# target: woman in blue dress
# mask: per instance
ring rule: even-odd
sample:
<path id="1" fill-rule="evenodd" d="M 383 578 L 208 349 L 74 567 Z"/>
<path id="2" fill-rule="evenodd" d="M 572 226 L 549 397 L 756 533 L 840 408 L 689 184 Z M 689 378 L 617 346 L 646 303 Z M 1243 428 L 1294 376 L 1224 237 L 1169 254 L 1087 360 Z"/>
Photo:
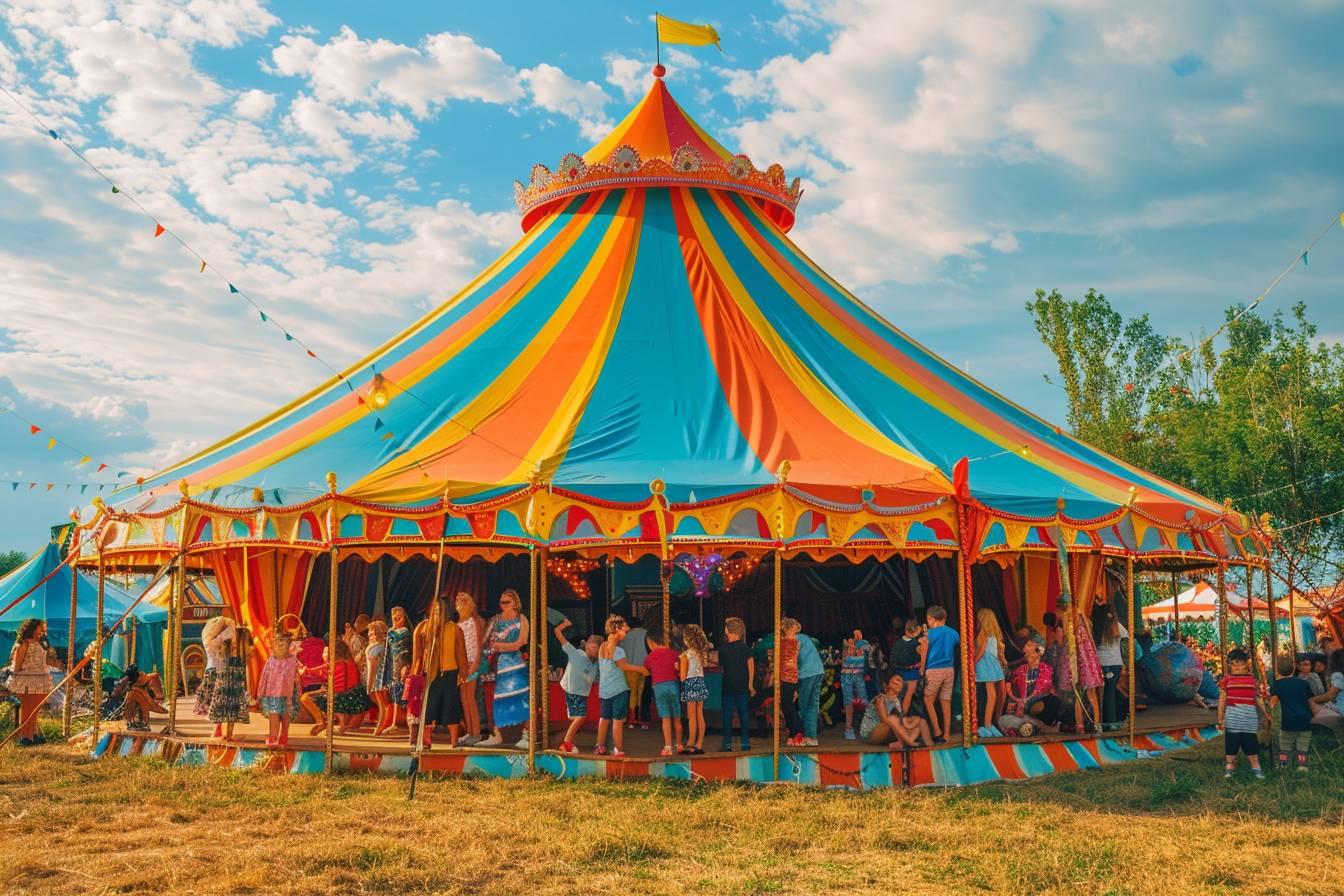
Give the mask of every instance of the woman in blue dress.
<path id="1" fill-rule="evenodd" d="M 515 590 L 507 589 L 500 596 L 500 614 L 492 621 L 486 642 L 486 650 L 495 655 L 495 684 L 492 705 L 492 711 L 495 733 L 479 746 L 489 746 L 505 744 L 520 736 L 517 746 L 524 749 L 527 745 L 526 732 L 515 730 L 527 722 L 529 717 L 529 689 L 527 665 L 522 653 L 528 643 L 530 631 L 528 621 L 521 613 L 521 598 Z"/>

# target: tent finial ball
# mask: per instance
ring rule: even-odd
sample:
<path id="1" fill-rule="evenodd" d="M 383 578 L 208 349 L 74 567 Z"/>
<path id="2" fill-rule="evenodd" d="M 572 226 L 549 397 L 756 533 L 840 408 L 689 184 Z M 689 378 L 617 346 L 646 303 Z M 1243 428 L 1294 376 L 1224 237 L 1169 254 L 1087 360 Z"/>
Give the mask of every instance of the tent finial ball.
<path id="1" fill-rule="evenodd" d="M 652 75 L 656 78 L 662 79 L 666 73 L 666 68 L 660 62 L 652 68 Z"/>

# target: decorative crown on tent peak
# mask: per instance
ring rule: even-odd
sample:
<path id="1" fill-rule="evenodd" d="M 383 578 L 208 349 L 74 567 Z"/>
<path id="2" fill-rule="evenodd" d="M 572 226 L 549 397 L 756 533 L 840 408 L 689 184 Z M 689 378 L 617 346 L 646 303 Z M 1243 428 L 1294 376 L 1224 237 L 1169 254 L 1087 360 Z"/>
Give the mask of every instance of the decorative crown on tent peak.
<path id="1" fill-rule="evenodd" d="M 515 199 L 527 232 L 554 202 L 594 190 L 664 186 L 699 187 L 737 192 L 753 198 L 767 215 L 785 231 L 791 228 L 797 206 L 803 191 L 799 177 L 789 181 L 783 167 L 776 163 L 760 171 L 746 154 L 731 155 L 683 111 L 671 96 L 660 77 L 656 77 L 649 92 L 612 133 L 585 154 L 567 153 L 553 170 L 542 164 L 533 165 L 528 184 L 514 181 Z"/>

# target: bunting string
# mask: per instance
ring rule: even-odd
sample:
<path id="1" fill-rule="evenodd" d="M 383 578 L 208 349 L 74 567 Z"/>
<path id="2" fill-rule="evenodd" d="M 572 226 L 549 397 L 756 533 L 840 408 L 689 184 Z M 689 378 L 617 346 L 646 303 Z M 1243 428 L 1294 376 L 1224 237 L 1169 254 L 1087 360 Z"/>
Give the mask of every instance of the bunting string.
<path id="1" fill-rule="evenodd" d="M 60 438 L 51 435 L 46 428 L 27 418 L 14 409 L 15 408 L 0 408 L 0 412 L 8 415 L 21 422 L 28 429 L 30 437 L 40 438 L 45 441 L 47 449 L 53 452 L 58 445 L 79 459 L 72 465 L 77 469 L 90 467 L 90 475 L 96 475 L 110 469 L 117 480 L 132 476 L 130 471 L 115 469 L 107 462 L 95 462 L 94 455 L 83 450 Z M 93 483 L 70 483 L 76 485 Z"/>
<path id="2" fill-rule="evenodd" d="M 319 363 L 356 396 L 360 404 L 368 408 L 374 420 L 373 430 L 379 441 L 387 442 L 395 438 L 395 434 L 387 428 L 386 422 L 358 392 L 345 374 L 318 354 L 316 350 L 279 321 L 214 263 L 210 262 L 178 233 L 163 223 L 133 195 L 92 162 L 77 148 L 51 127 L 6 87 L 0 84 L 0 90 L 48 136 L 66 148 L 93 173 L 107 183 L 113 194 L 124 198 L 154 225 L 154 238 L 169 236 L 191 255 L 199 265 L 198 273 L 211 272 L 226 286 L 229 294 L 240 298 L 255 311 L 261 323 L 271 325 L 283 335 L 284 341 L 302 349 L 309 358 Z M 444 419 L 509 456 L 540 469 L 540 463 L 493 440 L 452 416 Z M 384 384 L 424 405 L 426 409 L 437 412 L 440 408 L 384 375 L 381 380 Z M 417 459 L 413 461 L 427 479 L 429 474 Z M 378 374 L 376 365 L 370 365 L 369 373 Z"/>

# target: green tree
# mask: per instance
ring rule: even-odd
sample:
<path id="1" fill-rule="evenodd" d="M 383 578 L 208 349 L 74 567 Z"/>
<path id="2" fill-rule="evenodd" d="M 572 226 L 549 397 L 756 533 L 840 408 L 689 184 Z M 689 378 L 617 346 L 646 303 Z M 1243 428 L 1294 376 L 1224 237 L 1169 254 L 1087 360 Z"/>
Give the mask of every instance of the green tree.
<path id="1" fill-rule="evenodd" d="M 1326 516 L 1344 507 L 1344 346 L 1322 343 L 1302 304 L 1266 319 L 1241 307 L 1229 308 L 1218 340 L 1202 338 L 1192 345 L 1156 334 L 1146 316 L 1125 320 L 1100 294 L 1090 290 L 1081 300 L 1067 300 L 1057 292 L 1038 291 L 1027 307 L 1044 343 L 1055 356 L 1068 403 L 1068 422 L 1075 434 L 1099 448 L 1215 499 L 1231 498 L 1238 510 L 1252 514 L 1268 513 L 1282 535 L 1282 567 L 1292 567 L 1296 586 L 1332 585 L 1344 572 L 1338 561 L 1344 547 L 1344 516 Z"/>
<path id="2" fill-rule="evenodd" d="M 27 560 L 27 555 L 21 551 L 11 550 L 10 551 L 0 552 L 0 576 L 6 575 L 15 569 Z"/>

